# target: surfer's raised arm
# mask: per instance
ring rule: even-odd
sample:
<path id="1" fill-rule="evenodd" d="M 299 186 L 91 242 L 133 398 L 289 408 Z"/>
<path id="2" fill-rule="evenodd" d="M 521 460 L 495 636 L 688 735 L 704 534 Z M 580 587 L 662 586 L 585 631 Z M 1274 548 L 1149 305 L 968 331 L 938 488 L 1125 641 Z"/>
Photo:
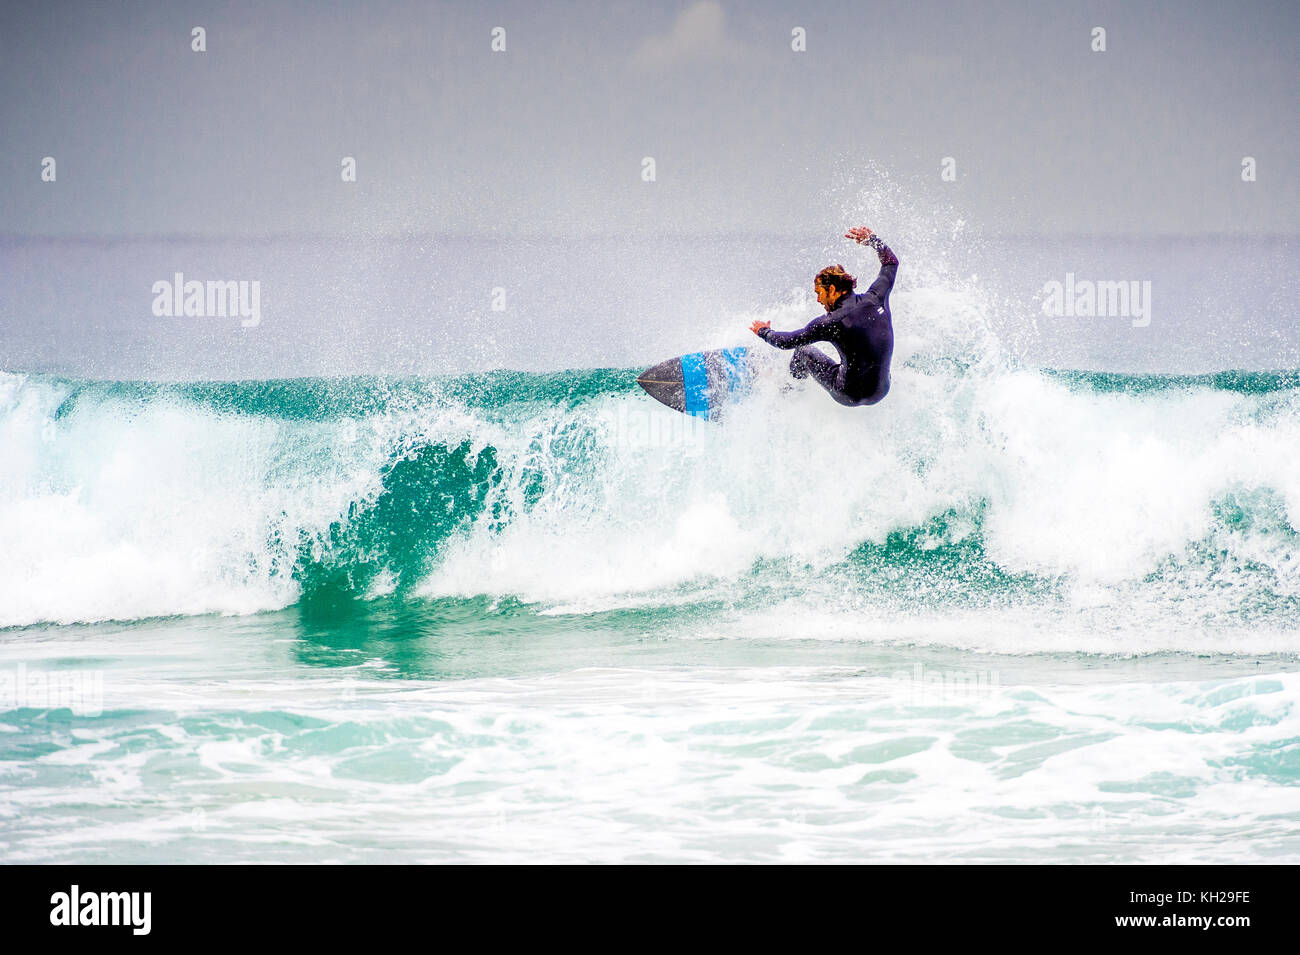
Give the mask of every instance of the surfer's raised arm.
<path id="1" fill-rule="evenodd" d="M 856 227 L 847 231 L 845 237 L 870 247 L 877 252 L 881 264 L 881 268 L 877 278 L 868 289 L 867 294 L 875 294 L 877 298 L 883 299 L 887 296 L 895 281 L 899 260 L 889 247 L 870 228 Z"/>

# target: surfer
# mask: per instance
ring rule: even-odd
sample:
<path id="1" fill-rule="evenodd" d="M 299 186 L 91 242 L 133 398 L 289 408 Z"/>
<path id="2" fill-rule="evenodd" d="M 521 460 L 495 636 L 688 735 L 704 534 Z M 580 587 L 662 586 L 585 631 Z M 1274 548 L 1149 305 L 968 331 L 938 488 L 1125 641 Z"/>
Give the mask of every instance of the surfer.
<path id="1" fill-rule="evenodd" d="M 801 330 L 790 332 L 771 331 L 770 322 L 754 321 L 750 330 L 769 344 L 782 349 L 797 349 L 790 363 L 790 372 L 797 380 L 812 376 L 838 403 L 849 406 L 872 405 L 884 398 L 890 386 L 889 369 L 894 341 L 888 298 L 894 283 L 899 260 L 882 240 L 866 227 L 851 228 L 844 236 L 877 251 L 881 265 L 878 276 L 865 293 L 855 293 L 856 279 L 840 265 L 829 266 L 816 275 L 814 286 L 819 304 L 825 308 L 826 315 L 813 320 Z M 839 363 L 812 346 L 813 341 L 832 344 L 840 356 Z"/>

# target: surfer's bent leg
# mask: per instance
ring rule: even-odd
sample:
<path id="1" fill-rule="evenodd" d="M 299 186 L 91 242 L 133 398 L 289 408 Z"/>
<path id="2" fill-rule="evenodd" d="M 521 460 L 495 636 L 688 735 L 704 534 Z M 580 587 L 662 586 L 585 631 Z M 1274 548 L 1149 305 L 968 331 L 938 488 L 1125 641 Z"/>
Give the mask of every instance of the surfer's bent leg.
<path id="1" fill-rule="evenodd" d="M 796 379 L 812 378 L 839 400 L 842 393 L 842 387 L 839 380 L 840 364 L 832 359 L 816 348 L 809 346 L 802 346 L 795 351 L 790 363 L 790 373 Z"/>

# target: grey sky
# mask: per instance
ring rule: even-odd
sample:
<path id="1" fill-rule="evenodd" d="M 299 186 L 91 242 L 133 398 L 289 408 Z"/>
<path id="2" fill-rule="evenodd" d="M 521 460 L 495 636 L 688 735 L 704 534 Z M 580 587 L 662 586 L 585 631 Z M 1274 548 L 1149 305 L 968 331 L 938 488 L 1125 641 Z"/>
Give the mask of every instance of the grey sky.
<path id="1" fill-rule="evenodd" d="M 701 3 L 131 2 L 9 2 L 0 11 L 0 231 L 37 234 L 264 234 L 269 233 L 826 231 L 851 191 L 879 172 L 919 194 L 946 200 L 987 229 L 1012 232 L 1112 233 L 1295 232 L 1299 209 L 1300 3 L 1282 2 L 742 2 Z M 343 156 L 357 157 L 359 182 L 339 181 Z M 193 26 L 207 28 L 207 53 L 190 52 Z M 41 158 L 57 159 L 57 183 L 40 182 Z M 1258 182 L 1241 182 L 1243 156 L 1258 160 Z M 940 160 L 956 159 L 957 182 L 940 182 Z M 1092 53 L 1090 30 L 1106 28 L 1107 52 Z M 791 29 L 807 30 L 807 53 L 791 51 Z M 507 50 L 491 52 L 491 29 L 505 27 Z M 657 160 L 657 182 L 640 179 L 644 156 Z"/>

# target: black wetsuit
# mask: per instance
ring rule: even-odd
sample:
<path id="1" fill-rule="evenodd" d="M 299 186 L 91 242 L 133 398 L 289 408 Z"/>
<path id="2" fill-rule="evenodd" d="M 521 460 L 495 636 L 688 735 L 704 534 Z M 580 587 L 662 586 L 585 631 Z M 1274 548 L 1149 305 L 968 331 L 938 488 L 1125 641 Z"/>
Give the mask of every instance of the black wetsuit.
<path id="1" fill-rule="evenodd" d="M 896 255 L 874 234 L 867 242 L 878 254 L 881 264 L 879 275 L 865 293 L 849 293 L 840 300 L 832 311 L 794 332 L 780 332 L 764 329 L 758 334 L 768 343 L 780 349 L 798 349 L 790 362 L 791 373 L 797 378 L 812 376 L 838 403 L 851 406 L 875 404 L 886 396 L 890 384 L 889 369 L 894 343 L 889 301 L 899 262 Z M 808 346 L 813 342 L 828 342 L 841 355 L 838 363 L 817 349 Z"/>

